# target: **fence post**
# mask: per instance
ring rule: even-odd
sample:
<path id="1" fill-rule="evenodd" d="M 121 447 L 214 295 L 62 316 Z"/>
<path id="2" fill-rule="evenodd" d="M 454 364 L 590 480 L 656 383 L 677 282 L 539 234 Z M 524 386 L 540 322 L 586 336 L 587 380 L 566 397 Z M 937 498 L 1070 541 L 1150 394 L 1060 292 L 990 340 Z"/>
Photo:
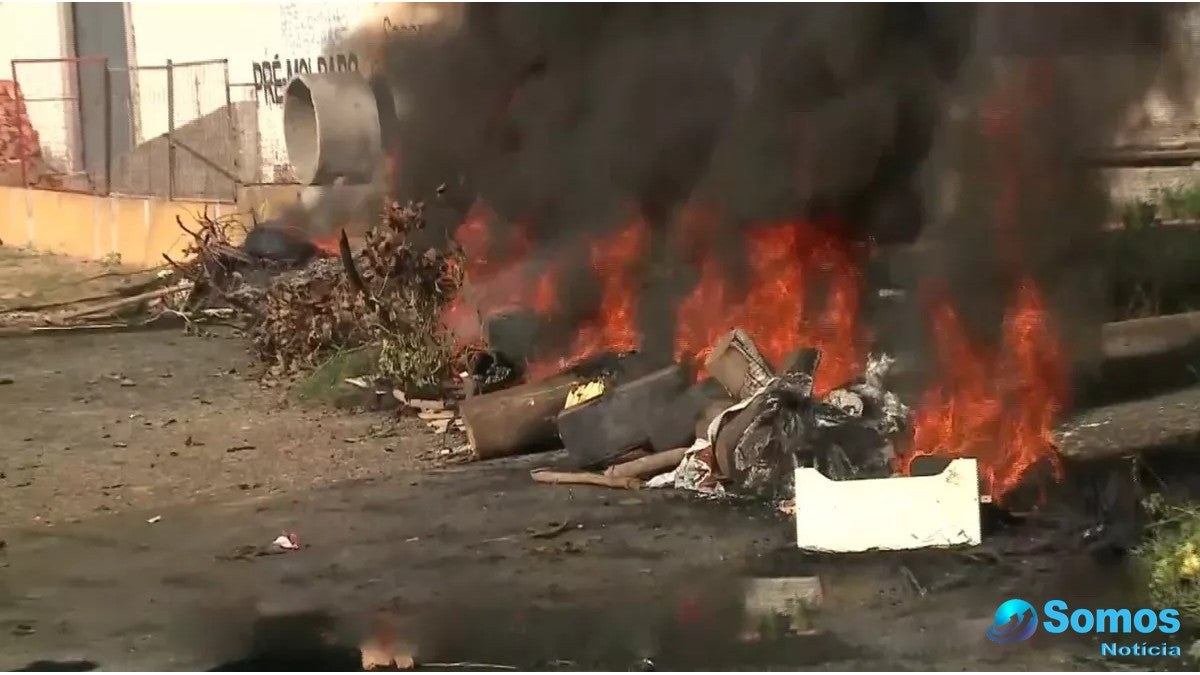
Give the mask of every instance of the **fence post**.
<path id="1" fill-rule="evenodd" d="M 174 68 L 172 59 L 167 59 L 166 63 L 167 85 L 168 129 L 167 133 L 168 149 L 168 200 L 175 200 L 175 176 L 176 152 L 174 135 L 175 127 L 174 84 Z"/>
<path id="2" fill-rule="evenodd" d="M 233 168 L 238 180 L 233 182 L 233 200 L 237 203 L 238 191 L 238 185 L 241 181 L 243 175 L 241 171 L 241 145 L 237 127 L 236 117 L 232 105 L 229 71 L 229 58 L 222 59 L 224 83 L 225 101 L 229 132 L 230 152 L 233 159 Z"/>
<path id="3" fill-rule="evenodd" d="M 107 196 L 111 194 L 113 161 L 112 142 L 113 108 L 111 78 L 111 72 L 109 68 L 109 61 L 106 56 L 102 61 L 103 75 L 105 108 L 104 121 L 105 119 L 104 151 L 105 191 L 103 195 Z"/>

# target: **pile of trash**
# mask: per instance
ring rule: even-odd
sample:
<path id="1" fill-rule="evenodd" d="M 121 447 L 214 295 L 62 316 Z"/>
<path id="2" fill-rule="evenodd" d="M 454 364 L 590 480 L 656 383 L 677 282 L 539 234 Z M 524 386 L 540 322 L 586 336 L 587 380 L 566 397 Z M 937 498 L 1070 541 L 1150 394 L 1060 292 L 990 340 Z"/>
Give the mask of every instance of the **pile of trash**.
<path id="1" fill-rule="evenodd" d="M 740 493 L 770 498 L 787 498 L 794 469 L 803 466 L 814 467 L 833 480 L 848 480 L 891 477 L 896 457 L 895 443 L 909 431 L 909 409 L 883 384 L 894 359 L 885 354 L 871 356 L 862 377 L 820 397 L 814 396 L 814 372 L 819 363 L 819 351 L 802 351 L 800 360 L 776 375 L 768 375 L 770 366 L 762 361 L 750 395 L 719 412 L 685 452 L 678 467 L 651 480 L 651 487 L 668 485 L 679 488 L 721 494 L 728 488 Z M 750 348 L 738 354 L 757 356 L 744 333 L 735 330 L 731 339 Z"/>
<path id="2" fill-rule="evenodd" d="M 273 379 L 304 372 L 337 353 L 370 345 L 375 362 L 372 377 L 346 379 L 378 399 L 372 406 L 437 413 L 427 421 L 455 456 L 476 461 L 565 447 L 569 466 L 534 473 L 537 481 L 549 483 L 577 482 L 624 487 L 669 486 L 713 494 L 732 493 L 786 500 L 797 467 L 814 467 L 833 480 L 890 477 L 896 468 L 896 445 L 910 434 L 910 411 L 886 385 L 890 356 L 871 356 L 859 378 L 818 396 L 813 387 L 822 354 L 801 345 L 775 369 L 758 351 L 748 333 L 736 328 L 714 344 L 703 364 L 672 363 L 636 353 L 604 353 L 545 378 L 525 378 L 520 343 L 533 335 L 520 312 L 494 315 L 484 321 L 482 342 L 469 350 L 456 348 L 441 321 L 464 286 L 462 252 L 454 248 L 420 247 L 415 236 L 425 225 L 421 205 L 392 203 L 355 253 L 343 233 L 336 251 L 319 249 L 306 233 L 264 223 L 249 231 L 240 245 L 233 244 L 224 224 L 204 217 L 195 232 L 187 261 L 171 264 L 191 289 L 176 311 L 185 317 L 216 308 L 233 309 L 248 318 L 247 333 Z"/>
<path id="3" fill-rule="evenodd" d="M 473 458 L 480 459 L 516 454 L 559 444 L 566 449 L 569 466 L 563 470 L 535 472 L 538 482 L 595 484 L 621 488 L 667 486 L 711 494 L 737 494 L 777 500 L 789 499 L 794 469 L 811 466 L 835 481 L 894 476 L 898 446 L 911 432 L 910 411 L 887 386 L 887 377 L 894 360 L 886 354 L 872 355 L 860 377 L 820 396 L 814 390 L 814 377 L 821 361 L 819 350 L 799 348 L 776 370 L 762 357 L 745 331 L 734 329 L 717 342 L 703 365 L 709 377 L 697 383 L 694 374 L 681 363 L 655 368 L 634 354 L 618 357 L 610 365 L 585 364 L 548 379 L 466 398 L 459 407 Z"/>

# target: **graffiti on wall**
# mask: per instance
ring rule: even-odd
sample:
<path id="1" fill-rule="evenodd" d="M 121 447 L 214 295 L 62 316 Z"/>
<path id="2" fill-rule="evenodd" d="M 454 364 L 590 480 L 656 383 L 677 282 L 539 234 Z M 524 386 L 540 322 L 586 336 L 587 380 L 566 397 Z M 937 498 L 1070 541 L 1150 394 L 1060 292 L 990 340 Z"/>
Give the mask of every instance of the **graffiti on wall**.
<path id="1" fill-rule="evenodd" d="M 288 58 L 281 60 L 277 54 L 273 60 L 253 63 L 253 82 L 258 99 L 270 105 L 279 105 L 283 103 L 284 89 L 293 76 L 304 73 L 355 72 L 359 71 L 359 57 L 353 53 L 336 54 L 319 56 L 315 58 Z"/>
<path id="2" fill-rule="evenodd" d="M 393 22 L 389 16 L 384 16 L 382 22 L 382 27 L 385 34 L 408 33 L 419 33 L 423 27 L 419 24 L 407 23 L 399 23 Z"/>

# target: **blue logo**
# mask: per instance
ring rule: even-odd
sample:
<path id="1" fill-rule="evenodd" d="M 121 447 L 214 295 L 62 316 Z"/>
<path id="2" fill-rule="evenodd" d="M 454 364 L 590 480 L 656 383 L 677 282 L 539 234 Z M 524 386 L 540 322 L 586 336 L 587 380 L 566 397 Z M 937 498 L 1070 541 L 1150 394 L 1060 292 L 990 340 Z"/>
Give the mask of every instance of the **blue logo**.
<path id="1" fill-rule="evenodd" d="M 1039 621 L 1037 612 L 1031 604 L 1021 599 L 1010 599 L 999 606 L 995 612 L 993 625 L 986 630 L 988 638 L 993 641 L 1003 643 L 1024 641 L 1030 638 L 1037 630 Z"/>
<path id="2" fill-rule="evenodd" d="M 986 630 L 988 639 L 1000 643 L 1020 642 L 1031 638 L 1039 629 L 1052 635 L 1067 633 L 1124 636 L 1131 639 L 1106 641 L 1100 644 L 1101 656 L 1182 656 L 1181 645 L 1167 643 L 1167 637 L 1158 645 L 1150 640 L 1158 634 L 1169 637 L 1181 629 L 1179 610 L 1171 608 L 1157 610 L 1146 608 L 1139 609 L 1123 608 L 1070 608 L 1067 602 L 1060 599 L 1047 600 L 1042 606 L 1041 614 L 1026 600 L 1010 599 L 999 606 L 995 612 L 993 625 Z"/>

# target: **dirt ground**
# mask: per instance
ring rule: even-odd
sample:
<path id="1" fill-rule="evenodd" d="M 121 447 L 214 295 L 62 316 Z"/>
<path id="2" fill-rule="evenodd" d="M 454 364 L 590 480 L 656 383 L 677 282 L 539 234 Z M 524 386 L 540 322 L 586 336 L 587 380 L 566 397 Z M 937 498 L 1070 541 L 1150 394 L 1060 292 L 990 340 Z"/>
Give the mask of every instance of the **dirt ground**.
<path id="1" fill-rule="evenodd" d="M 120 260 L 115 258 L 104 261 L 87 261 L 0 245 L 0 312 L 12 312 L 27 309 L 34 311 L 53 309 L 60 303 L 68 303 L 91 297 L 105 296 L 153 275 L 153 270 L 137 270 L 122 266 Z"/>
<path id="2" fill-rule="evenodd" d="M 423 663 L 472 661 L 530 668 L 641 668 L 720 669 L 1074 670 L 1188 667 L 1180 661 L 1119 663 L 1102 660 L 1096 641 L 1041 635 L 1026 643 L 998 645 L 984 637 L 997 604 L 1009 598 L 1062 598 L 1077 606 L 1125 606 L 1132 596 L 1126 570 L 1094 560 L 1052 523 L 991 528 L 979 549 L 833 557 L 799 554 L 787 519 L 756 506 L 713 502 L 667 491 L 630 492 L 534 485 L 526 472 L 554 455 L 440 468 L 428 460 L 440 441 L 422 426 L 404 423 L 382 435 L 382 415 L 305 408 L 256 383 L 243 342 L 230 336 L 202 338 L 164 331 L 0 338 L 0 573 L 0 669 L 357 669 L 356 645 L 373 611 L 386 608 L 398 614 Z M 739 579 L 748 574 L 819 575 L 825 592 L 814 635 L 748 645 L 740 643 Z M 299 534 L 303 549 L 260 558 L 252 553 L 286 530 Z M 1097 414 L 1121 426 L 1121 414 L 1142 421 L 1145 409 Z M 570 525 L 552 537 L 534 537 L 564 522 Z"/>
<path id="3" fill-rule="evenodd" d="M 22 338 L 0 341 L 0 377 L 12 383 L 0 386 L 0 428 L 5 428 L 0 521 L 4 526 L 70 522 L 103 512 L 150 508 L 204 498 L 256 497 L 378 475 L 413 466 L 428 440 L 419 429 L 400 426 L 398 435 L 377 437 L 382 417 L 315 411 L 287 405 L 283 391 L 262 389 L 256 383 L 242 341 L 228 337 L 198 338 L 169 332 Z"/>

